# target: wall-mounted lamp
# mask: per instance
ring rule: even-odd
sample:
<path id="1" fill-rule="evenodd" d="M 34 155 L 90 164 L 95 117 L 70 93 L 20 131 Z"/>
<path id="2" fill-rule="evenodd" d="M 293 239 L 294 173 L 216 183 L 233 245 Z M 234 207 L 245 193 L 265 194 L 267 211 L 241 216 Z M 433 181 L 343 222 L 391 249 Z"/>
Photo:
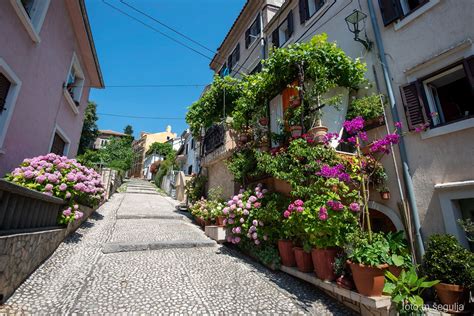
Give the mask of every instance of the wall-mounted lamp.
<path id="1" fill-rule="evenodd" d="M 363 44 L 366 49 L 369 50 L 372 48 L 373 43 L 366 36 L 365 40 L 360 38 L 359 39 L 359 34 L 365 27 L 365 21 L 367 17 L 367 15 L 360 11 L 356 9 L 350 14 L 350 15 L 345 18 L 349 31 L 354 34 L 354 40 Z"/>

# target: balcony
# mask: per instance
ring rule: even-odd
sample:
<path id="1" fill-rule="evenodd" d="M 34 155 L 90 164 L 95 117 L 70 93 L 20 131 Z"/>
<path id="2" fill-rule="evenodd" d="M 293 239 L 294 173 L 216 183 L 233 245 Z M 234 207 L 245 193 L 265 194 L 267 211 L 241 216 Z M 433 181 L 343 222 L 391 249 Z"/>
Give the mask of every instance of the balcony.
<path id="1" fill-rule="evenodd" d="M 232 151 L 236 146 L 234 132 L 228 129 L 222 124 L 216 124 L 209 128 L 206 132 L 203 141 L 203 147 L 204 151 L 201 166 L 206 167 L 219 161 L 227 158 L 231 155 Z"/>

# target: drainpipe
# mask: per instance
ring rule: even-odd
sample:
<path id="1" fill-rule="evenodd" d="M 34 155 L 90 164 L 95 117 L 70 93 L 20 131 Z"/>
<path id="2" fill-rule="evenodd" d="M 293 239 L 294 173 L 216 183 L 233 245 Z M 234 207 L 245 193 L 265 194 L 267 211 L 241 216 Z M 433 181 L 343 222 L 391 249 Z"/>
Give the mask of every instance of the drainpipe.
<path id="1" fill-rule="evenodd" d="M 406 184 L 408 202 L 410 207 L 415 233 L 415 248 L 420 263 L 424 252 L 424 247 L 421 235 L 421 228 L 418 209 L 416 204 L 413 183 L 409 170 L 406 148 L 403 137 L 401 137 L 399 144 L 400 157 L 402 162 L 404 179 Z M 378 25 L 372 0 L 367 0 L 370 17 L 373 28 L 379 56 L 381 62 L 384 78 L 389 98 L 391 109 L 391 111 L 394 121 L 399 121 L 399 117 L 396 106 L 396 102 L 390 78 L 391 78 L 386 57 L 380 30 Z"/>

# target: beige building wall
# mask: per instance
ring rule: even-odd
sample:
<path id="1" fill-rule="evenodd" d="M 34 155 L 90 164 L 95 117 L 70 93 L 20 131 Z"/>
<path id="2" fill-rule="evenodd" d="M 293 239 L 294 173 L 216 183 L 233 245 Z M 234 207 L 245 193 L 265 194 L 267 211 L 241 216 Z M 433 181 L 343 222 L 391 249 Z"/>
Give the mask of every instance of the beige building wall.
<path id="1" fill-rule="evenodd" d="M 145 140 L 145 145 L 144 143 L 145 150 L 145 154 L 152 144 L 156 142 L 160 143 L 164 143 L 169 140 L 174 138 L 178 136 L 177 135 L 176 133 L 171 132 L 171 126 L 168 126 L 165 132 L 153 133 L 146 133 L 144 134 Z"/>
<path id="2" fill-rule="evenodd" d="M 455 221 L 460 216 L 457 199 L 474 198 L 474 117 L 440 127 L 436 127 L 421 133 L 408 133 L 405 137 L 410 168 L 413 179 L 417 206 L 419 210 L 423 237 L 425 238 L 434 233 L 453 233 L 465 244 L 464 235 Z M 474 38 L 474 2 L 470 0 L 432 0 L 402 19 L 384 27 L 377 0 L 373 0 L 375 7 L 392 77 L 392 83 L 395 93 L 399 115 L 406 129 L 407 124 L 400 90 L 401 86 L 421 78 L 474 54 L 473 42 Z"/>

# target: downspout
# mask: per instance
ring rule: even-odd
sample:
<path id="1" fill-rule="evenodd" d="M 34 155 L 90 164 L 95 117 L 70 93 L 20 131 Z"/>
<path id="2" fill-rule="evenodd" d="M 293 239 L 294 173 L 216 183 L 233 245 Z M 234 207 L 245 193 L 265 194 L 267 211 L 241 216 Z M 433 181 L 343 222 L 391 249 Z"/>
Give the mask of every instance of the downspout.
<path id="1" fill-rule="evenodd" d="M 401 137 L 399 144 L 400 157 L 403 165 L 403 174 L 406 185 L 408 202 L 410 207 L 415 233 L 415 246 L 419 262 L 420 262 L 424 252 L 424 246 L 421 234 L 421 228 L 418 209 L 416 204 L 413 183 L 409 170 L 406 148 L 403 137 Z M 367 0 L 370 17 L 374 32 L 378 52 L 382 67 L 384 79 L 389 97 L 391 113 L 394 121 L 400 121 L 396 106 L 396 102 L 390 78 L 391 78 L 390 72 L 386 58 L 380 30 L 378 25 L 372 0 Z"/>

